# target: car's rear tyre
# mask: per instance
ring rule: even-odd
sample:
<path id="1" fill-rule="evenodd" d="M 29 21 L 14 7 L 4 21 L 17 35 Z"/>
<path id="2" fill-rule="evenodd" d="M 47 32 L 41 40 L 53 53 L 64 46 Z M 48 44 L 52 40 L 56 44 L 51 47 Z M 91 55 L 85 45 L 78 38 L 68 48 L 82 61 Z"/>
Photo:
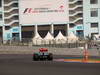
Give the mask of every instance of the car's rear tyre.
<path id="1" fill-rule="evenodd" d="M 34 61 L 38 61 L 39 59 L 39 55 L 38 54 L 34 54 L 33 57 L 33 58 Z"/>
<path id="2" fill-rule="evenodd" d="M 40 56 L 40 60 L 43 61 L 44 60 L 43 56 Z"/>
<path id="3" fill-rule="evenodd" d="M 53 54 L 51 53 L 50 52 L 47 58 L 48 60 L 52 61 L 53 59 Z"/>

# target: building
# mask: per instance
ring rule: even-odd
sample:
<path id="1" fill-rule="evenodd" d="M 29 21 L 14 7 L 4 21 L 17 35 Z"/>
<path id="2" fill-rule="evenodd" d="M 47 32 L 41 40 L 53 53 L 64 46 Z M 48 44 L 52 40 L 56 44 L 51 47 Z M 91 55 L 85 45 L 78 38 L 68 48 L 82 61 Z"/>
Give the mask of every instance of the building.
<path id="1" fill-rule="evenodd" d="M 78 36 L 84 36 L 83 33 L 83 1 L 85 0 L 69 0 L 69 31 L 73 32 Z"/>
<path id="2" fill-rule="evenodd" d="M 1 5 L 0 9 L 1 13 L 0 12 L 1 16 L 0 17 L 1 17 L 0 21 L 1 31 L 1 35 L 0 35 L 3 40 L 9 40 L 13 38 L 14 37 L 20 38 L 19 37 L 20 32 L 19 23 L 19 14 L 18 10 L 19 12 L 18 4 L 18 0 L 0 0 Z"/>
<path id="3" fill-rule="evenodd" d="M 84 0 L 83 4 L 84 8 L 83 6 L 83 11 L 84 15 L 83 13 L 84 23 L 83 21 L 84 29 L 84 35 L 87 36 L 93 36 L 95 34 L 99 34 L 100 36 L 100 0 Z"/>
<path id="4" fill-rule="evenodd" d="M 49 4 L 45 7 L 34 8 L 34 9 L 27 6 L 32 6 L 31 2 L 35 3 L 37 1 L 35 0 L 4 0 L 0 0 L 0 38 L 4 40 L 10 40 L 15 38 L 18 39 L 22 40 L 22 38 L 33 38 L 37 31 L 39 33 L 41 37 L 45 37 L 45 36 L 49 30 L 50 31 L 52 35 L 57 36 L 58 32 L 60 31 L 66 36 L 72 32 L 78 36 L 82 37 L 91 36 L 94 34 L 100 34 L 100 0 L 60 0 L 62 4 L 63 2 L 65 6 L 67 7 L 61 5 L 59 10 L 55 10 L 55 12 L 57 12 L 59 11 L 59 14 L 62 19 L 62 21 L 59 20 L 61 20 L 58 16 L 57 18 L 57 14 L 54 13 L 53 10 L 50 10 L 50 8 L 55 9 L 55 8 L 51 7 L 51 5 Z M 38 23 L 38 17 L 35 16 L 36 19 L 37 17 L 37 20 L 33 20 L 33 23 L 31 20 L 33 19 L 29 19 L 29 16 L 25 15 L 23 16 L 22 12 L 27 13 L 31 13 L 35 12 L 32 10 L 39 10 L 41 13 L 46 12 L 47 14 L 47 10 L 50 13 L 51 11 L 55 14 L 50 14 L 48 14 L 52 16 L 46 17 L 44 16 L 45 17 L 43 21 L 42 20 L 40 17 L 39 20 L 40 21 L 42 21 Z M 56 3 L 57 1 L 58 0 L 53 0 L 54 2 L 51 1 L 51 4 L 53 3 L 54 5 L 54 7 L 56 7 L 56 4 L 57 4 L 58 6 L 60 2 L 58 3 Z M 66 10 L 66 14 L 62 12 L 63 8 L 63 6 Z M 62 16 L 60 13 L 60 11 L 63 14 Z M 30 1 L 30 4 L 26 3 Z M 49 17 L 51 17 L 49 23 Z M 45 22 L 44 24 L 44 20 L 48 20 Z M 50 1 L 48 0 L 42 0 L 45 1 Z M 41 2 L 44 3 L 46 2 Z M 48 7 L 49 5 L 49 8 L 46 7 Z M 66 18 L 66 23 L 65 21 Z M 41 0 L 37 0 L 39 1 Z M 43 18 L 43 14 L 42 17 Z M 32 17 L 31 15 L 30 17 Z M 55 2 L 55 5 L 54 3 Z"/>

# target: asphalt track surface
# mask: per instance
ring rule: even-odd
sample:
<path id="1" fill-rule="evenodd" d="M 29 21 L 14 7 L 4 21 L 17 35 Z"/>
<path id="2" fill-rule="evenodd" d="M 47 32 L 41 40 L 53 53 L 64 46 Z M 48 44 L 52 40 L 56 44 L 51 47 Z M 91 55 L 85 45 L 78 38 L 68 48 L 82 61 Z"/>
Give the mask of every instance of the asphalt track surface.
<path id="1" fill-rule="evenodd" d="M 32 55 L 9 55 L 5 54 L 7 55 L 0 55 L 0 75 L 100 75 L 100 64 L 88 63 L 70 63 L 66 62 L 68 63 L 57 61 L 32 61 Z M 61 59 L 67 56 L 54 56 L 54 59 Z"/>

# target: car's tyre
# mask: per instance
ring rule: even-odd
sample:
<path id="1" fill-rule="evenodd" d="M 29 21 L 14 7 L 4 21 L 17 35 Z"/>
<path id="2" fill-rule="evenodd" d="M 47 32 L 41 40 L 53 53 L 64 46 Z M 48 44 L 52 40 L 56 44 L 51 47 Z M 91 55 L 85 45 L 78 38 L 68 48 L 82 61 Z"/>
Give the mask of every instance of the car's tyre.
<path id="1" fill-rule="evenodd" d="M 38 54 L 34 54 L 33 57 L 33 58 L 34 61 L 38 61 L 39 59 L 39 55 Z"/>
<path id="2" fill-rule="evenodd" d="M 43 61 L 44 60 L 43 56 L 40 56 L 40 60 Z"/>
<path id="3" fill-rule="evenodd" d="M 52 61 L 53 59 L 53 54 L 51 53 L 50 52 L 47 58 L 48 60 Z"/>

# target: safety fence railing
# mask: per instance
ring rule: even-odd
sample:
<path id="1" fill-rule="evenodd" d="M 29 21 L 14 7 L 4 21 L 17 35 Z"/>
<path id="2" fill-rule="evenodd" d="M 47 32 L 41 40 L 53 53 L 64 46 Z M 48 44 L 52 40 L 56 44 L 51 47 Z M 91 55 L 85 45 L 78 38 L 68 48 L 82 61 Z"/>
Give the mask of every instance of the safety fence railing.
<path id="1" fill-rule="evenodd" d="M 86 42 L 88 46 L 88 48 L 92 48 L 99 47 L 100 42 L 99 44 L 99 42 L 92 41 L 89 41 L 89 42 L 85 40 L 79 41 L 80 40 L 76 41 L 71 40 L 73 41 L 70 41 L 66 40 L 68 41 L 58 40 L 60 41 L 56 40 L 48 40 L 50 41 L 45 40 L 41 40 L 37 39 L 38 40 L 33 40 L 30 38 L 23 38 L 21 41 L 17 39 L 16 41 L 16 39 L 4 41 L 5 40 L 0 40 L 0 45 L 4 45 L 13 46 L 32 46 L 45 47 L 54 47 L 61 48 L 59 47 L 64 48 L 72 48 L 85 47 Z"/>
<path id="2" fill-rule="evenodd" d="M 7 45 L 11 46 L 12 44 L 12 46 L 16 45 L 21 46 L 34 46 L 47 47 L 57 47 L 61 48 L 59 47 L 70 48 L 83 47 L 84 47 L 85 43 L 86 42 L 77 42 L 77 41 L 72 43 L 68 43 L 67 40 L 65 43 L 61 42 L 57 43 L 57 42 L 53 40 L 54 41 L 46 41 L 48 40 L 44 41 L 35 40 L 35 42 L 28 38 L 23 38 L 22 41 L 16 40 L 12 40 L 4 41 L 0 40 L 0 45 Z M 60 39 L 60 41 L 61 41 L 61 40 Z"/>

